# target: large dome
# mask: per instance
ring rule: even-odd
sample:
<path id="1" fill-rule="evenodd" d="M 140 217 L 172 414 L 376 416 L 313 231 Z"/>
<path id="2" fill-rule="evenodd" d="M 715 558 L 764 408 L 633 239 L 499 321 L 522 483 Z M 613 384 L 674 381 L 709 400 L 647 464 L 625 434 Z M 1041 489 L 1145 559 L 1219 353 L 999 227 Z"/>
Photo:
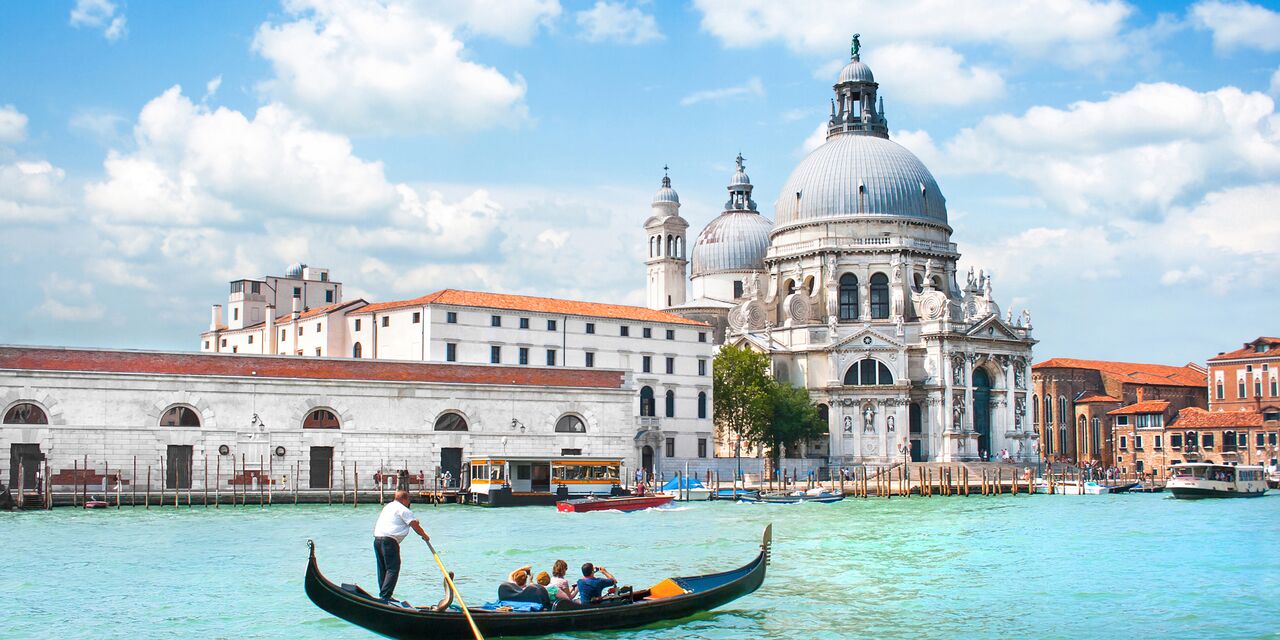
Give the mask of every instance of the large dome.
<path id="1" fill-rule="evenodd" d="M 841 133 L 832 136 L 800 162 L 788 178 L 775 205 L 776 229 L 809 221 L 850 216 L 882 216 L 911 218 L 947 224 L 945 201 L 934 178 L 922 162 L 903 146 L 882 137 L 852 133 Z"/>
<path id="2" fill-rule="evenodd" d="M 758 213 L 747 211 L 729 211 L 721 214 L 707 225 L 699 235 L 691 253 L 691 275 L 695 277 L 714 273 L 732 271 L 762 270 L 764 266 L 763 260 L 769 246 L 769 235 L 773 224 Z"/>

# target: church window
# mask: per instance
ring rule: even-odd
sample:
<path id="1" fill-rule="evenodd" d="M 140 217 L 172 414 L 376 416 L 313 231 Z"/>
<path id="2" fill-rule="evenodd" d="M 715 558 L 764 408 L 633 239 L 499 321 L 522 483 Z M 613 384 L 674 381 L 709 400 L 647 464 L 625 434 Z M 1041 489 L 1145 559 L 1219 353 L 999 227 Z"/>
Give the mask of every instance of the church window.
<path id="1" fill-rule="evenodd" d="M 852 366 L 847 371 L 844 378 L 844 384 L 854 386 L 889 385 L 894 383 L 892 374 L 888 367 L 873 358 L 866 358 Z"/>
<path id="2" fill-rule="evenodd" d="M 743 297 L 744 291 L 743 282 L 740 280 L 735 280 L 733 283 L 734 299 L 738 299 Z"/>
<path id="3" fill-rule="evenodd" d="M 870 292 L 871 314 L 872 319 L 888 319 L 890 309 L 888 279 L 883 273 L 875 273 L 870 280 Z"/>
<path id="4" fill-rule="evenodd" d="M 923 288 L 924 279 L 923 274 L 917 273 L 913 277 L 913 290 L 917 293 L 922 292 Z"/>
<path id="5" fill-rule="evenodd" d="M 855 275 L 847 273 L 839 279 L 839 319 L 843 321 L 856 320 L 859 314 L 858 287 L 858 280 Z"/>
<path id="6" fill-rule="evenodd" d="M 1033 419 L 1033 424 L 1038 425 L 1039 423 L 1039 400 L 1034 394 L 1031 403 L 1032 407 Z"/>
<path id="7" fill-rule="evenodd" d="M 1047 426 L 1053 426 L 1053 409 L 1051 396 L 1045 396 L 1043 400 L 1043 411 L 1044 421 Z"/>
<path id="8" fill-rule="evenodd" d="M 1059 424 L 1064 426 L 1069 424 L 1067 400 L 1065 396 L 1060 396 L 1059 401 L 1058 420 Z"/>
<path id="9" fill-rule="evenodd" d="M 48 420 L 44 411 L 38 406 L 32 403 L 18 403 L 11 407 L 5 414 L 3 424 L 48 424 Z"/>

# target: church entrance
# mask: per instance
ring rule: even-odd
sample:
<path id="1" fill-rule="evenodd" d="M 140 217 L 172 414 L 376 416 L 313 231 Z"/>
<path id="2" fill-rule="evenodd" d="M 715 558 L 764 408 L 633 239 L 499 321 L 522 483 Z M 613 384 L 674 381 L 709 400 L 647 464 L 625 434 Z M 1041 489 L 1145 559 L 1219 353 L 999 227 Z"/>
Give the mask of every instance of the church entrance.
<path id="1" fill-rule="evenodd" d="M 642 460 L 641 464 L 647 478 L 652 478 L 654 470 L 653 468 L 654 462 L 654 451 L 652 447 L 648 445 L 645 445 L 642 450 Z"/>
<path id="2" fill-rule="evenodd" d="M 984 368 L 974 369 L 972 378 L 973 384 L 973 426 L 978 435 L 978 448 L 980 455 L 985 452 L 988 457 L 991 452 L 991 424 L 990 407 L 991 383 L 989 375 Z"/>

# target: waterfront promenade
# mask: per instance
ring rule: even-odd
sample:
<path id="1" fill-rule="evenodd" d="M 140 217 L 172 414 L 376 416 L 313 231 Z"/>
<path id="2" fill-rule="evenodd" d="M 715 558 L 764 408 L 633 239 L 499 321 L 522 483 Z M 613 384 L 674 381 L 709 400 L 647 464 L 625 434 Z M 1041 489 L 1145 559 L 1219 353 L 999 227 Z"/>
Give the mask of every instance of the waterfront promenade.
<path id="1" fill-rule="evenodd" d="M 921 499 L 849 500 L 833 505 L 764 505 L 701 503 L 638 513 L 560 514 L 550 507 L 498 509 L 419 505 L 420 514 L 468 602 L 492 599 L 498 583 L 516 565 L 547 567 L 556 559 L 604 564 L 625 583 L 643 585 L 673 574 L 718 570 L 751 557 L 764 523 L 775 524 L 774 560 L 763 587 L 754 595 L 681 623 L 625 632 L 569 635 L 564 638 L 823 638 L 868 637 L 986 638 L 1029 637 L 1060 638 L 1186 635 L 1207 638 L 1265 637 L 1275 632 L 1272 597 L 1280 587 L 1280 558 L 1267 543 L 1280 537 L 1280 494 L 1253 500 L 1178 501 L 1159 494 L 1064 498 L 1055 496 Z M 330 578 L 369 585 L 373 572 L 370 535 L 375 510 L 346 506 L 278 505 L 262 508 L 77 510 L 0 514 L 0 534 L 13 552 L 0 586 L 6 595 L 5 638 L 281 637 L 334 639 L 371 637 L 313 607 L 301 590 L 307 539 L 314 539 Z M 441 597 L 440 577 L 424 545 L 405 543 L 405 571 L 397 594 L 417 604 Z"/>

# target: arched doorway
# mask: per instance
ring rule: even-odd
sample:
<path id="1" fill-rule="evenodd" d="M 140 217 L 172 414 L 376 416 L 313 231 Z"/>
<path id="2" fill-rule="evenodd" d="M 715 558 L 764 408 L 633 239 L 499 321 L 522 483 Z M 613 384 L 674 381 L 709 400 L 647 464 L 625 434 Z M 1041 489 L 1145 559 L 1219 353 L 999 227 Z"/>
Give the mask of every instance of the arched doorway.
<path id="1" fill-rule="evenodd" d="M 990 407 L 991 383 L 989 375 L 985 369 L 979 368 L 974 370 L 972 377 L 973 387 L 973 421 L 974 429 L 978 435 L 978 447 L 979 453 L 986 452 L 989 456 L 991 449 L 991 424 Z"/>
<path id="2" fill-rule="evenodd" d="M 909 429 L 911 461 L 916 462 L 923 461 L 922 440 L 923 436 L 922 431 L 922 410 L 919 403 L 911 403 L 909 406 Z"/>
<path id="3" fill-rule="evenodd" d="M 650 445 L 645 445 L 642 450 L 642 467 L 647 481 L 653 477 L 654 451 Z"/>

